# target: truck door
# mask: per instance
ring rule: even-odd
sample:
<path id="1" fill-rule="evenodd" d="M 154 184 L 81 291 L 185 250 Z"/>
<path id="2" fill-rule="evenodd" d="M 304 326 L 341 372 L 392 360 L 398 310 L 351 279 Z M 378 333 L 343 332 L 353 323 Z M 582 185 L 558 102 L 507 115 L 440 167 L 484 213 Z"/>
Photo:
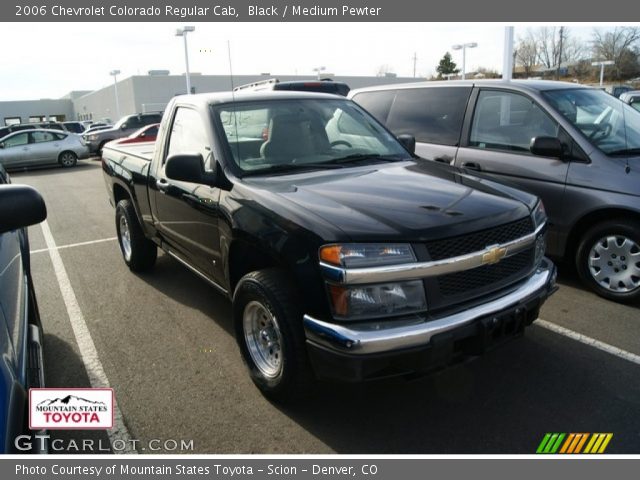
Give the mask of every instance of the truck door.
<path id="1" fill-rule="evenodd" d="M 554 243 L 555 227 L 563 217 L 565 186 L 569 163 L 558 158 L 545 157 L 532 154 L 530 150 L 531 139 L 535 137 L 558 137 L 563 141 L 566 134 L 556 121 L 531 98 L 521 93 L 504 90 L 490 89 L 479 89 L 469 133 L 462 140 L 462 146 L 459 150 L 456 159 L 456 165 L 471 170 L 475 170 L 494 177 L 499 181 L 505 181 L 542 198 L 549 217 L 550 233 L 549 243 Z"/>
<path id="2" fill-rule="evenodd" d="M 212 146 L 211 139 L 205 126 L 210 122 L 196 110 L 185 106 L 178 106 L 175 111 L 169 130 L 161 165 L 157 167 L 155 178 L 150 177 L 150 193 L 155 199 L 155 213 L 158 231 L 174 253 L 187 263 L 218 283 L 223 284 L 223 270 L 220 255 L 220 242 L 218 224 L 220 190 L 211 186 L 168 179 L 164 171 L 164 165 L 169 156 L 181 153 L 200 153 L 203 158 L 205 171 L 213 170 Z"/>

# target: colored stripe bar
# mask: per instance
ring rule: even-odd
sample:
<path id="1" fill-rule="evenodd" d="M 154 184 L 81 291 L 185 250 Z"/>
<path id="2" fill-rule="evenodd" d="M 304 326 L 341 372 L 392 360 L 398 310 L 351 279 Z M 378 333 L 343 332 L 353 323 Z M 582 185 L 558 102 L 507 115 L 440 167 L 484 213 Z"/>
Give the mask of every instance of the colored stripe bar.
<path id="1" fill-rule="evenodd" d="M 559 453 L 561 454 L 565 454 L 566 453 L 569 446 L 572 442 L 575 437 L 575 435 L 574 433 L 570 433 L 568 437 L 564 444 L 563 444 L 562 448 Z"/>
<path id="2" fill-rule="evenodd" d="M 593 434 L 586 447 L 584 453 L 587 454 L 591 453 L 593 446 L 597 438 L 597 434 Z"/>
<path id="3" fill-rule="evenodd" d="M 547 443 L 551 437 L 551 433 L 546 433 L 538 447 L 536 451 L 536 453 L 543 453 L 545 447 Z"/>
<path id="4" fill-rule="evenodd" d="M 558 450 L 562 442 L 566 435 L 565 433 L 560 433 L 555 443 L 551 449 L 550 453 L 555 454 Z"/>
<path id="5" fill-rule="evenodd" d="M 582 435 L 581 439 L 575 449 L 574 453 L 578 454 L 581 453 L 583 447 L 589 437 L 589 434 L 587 433 L 583 433 L 585 434 L 580 434 Z"/>
<path id="6" fill-rule="evenodd" d="M 608 433 L 605 438 L 598 452 L 596 452 L 600 454 L 604 453 L 605 450 L 611 440 L 613 436 L 613 434 L 612 433 Z"/>

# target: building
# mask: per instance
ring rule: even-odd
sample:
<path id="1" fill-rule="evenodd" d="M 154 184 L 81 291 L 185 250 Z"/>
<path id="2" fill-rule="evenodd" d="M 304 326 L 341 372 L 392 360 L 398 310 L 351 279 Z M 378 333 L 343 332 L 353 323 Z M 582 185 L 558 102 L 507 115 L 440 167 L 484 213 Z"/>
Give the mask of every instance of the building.
<path id="1" fill-rule="evenodd" d="M 0 123 L 4 125 L 18 123 L 36 122 L 50 119 L 59 121 L 72 120 L 106 120 L 115 121 L 121 116 L 139 112 L 162 111 L 173 96 L 186 93 L 185 75 L 169 75 L 167 71 L 150 71 L 148 75 L 137 75 L 129 77 L 95 91 L 73 91 L 59 99 L 49 99 L 18 101 L 0 101 Z M 227 75 L 204 75 L 192 73 L 190 77 L 192 92 L 199 93 L 222 91 L 230 91 L 232 87 L 277 77 L 281 81 L 309 80 L 310 76 L 276 75 L 265 74 L 257 75 L 234 75 L 233 80 Z M 413 82 L 421 79 L 392 77 L 334 76 L 333 80 L 347 83 L 352 89 L 383 84 Z M 116 88 L 118 101 L 116 106 Z"/>

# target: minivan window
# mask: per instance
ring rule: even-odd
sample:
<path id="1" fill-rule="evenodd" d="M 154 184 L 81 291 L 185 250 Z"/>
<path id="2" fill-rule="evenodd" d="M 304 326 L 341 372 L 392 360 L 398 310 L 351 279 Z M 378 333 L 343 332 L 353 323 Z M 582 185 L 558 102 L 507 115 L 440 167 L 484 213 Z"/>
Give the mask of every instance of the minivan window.
<path id="1" fill-rule="evenodd" d="M 595 89 L 578 88 L 572 89 L 554 90 L 543 92 L 552 107 L 566 118 L 596 147 L 606 154 L 613 155 L 631 153 L 637 155 L 640 145 L 640 112 L 601 90 Z"/>
<path id="2" fill-rule="evenodd" d="M 396 135 L 407 134 L 413 135 L 418 142 L 452 146 L 458 145 L 466 106 L 472 87 L 435 87 L 430 88 L 402 89 L 398 91 L 389 113 L 386 123 L 387 127 Z"/>
<path id="3" fill-rule="evenodd" d="M 518 152 L 529 153 L 532 138 L 541 136 L 552 137 L 558 137 L 558 124 L 554 121 L 532 100 L 522 95 L 504 91 L 484 90 L 479 93 L 476 105 L 471 129 L 469 145 L 472 147 L 503 150 Z"/>
<path id="4" fill-rule="evenodd" d="M 359 104 L 375 117 L 379 121 L 384 124 L 386 124 L 390 109 L 396 94 L 396 90 L 383 90 L 381 91 L 373 91 L 360 93 L 353 96 L 352 100 Z"/>

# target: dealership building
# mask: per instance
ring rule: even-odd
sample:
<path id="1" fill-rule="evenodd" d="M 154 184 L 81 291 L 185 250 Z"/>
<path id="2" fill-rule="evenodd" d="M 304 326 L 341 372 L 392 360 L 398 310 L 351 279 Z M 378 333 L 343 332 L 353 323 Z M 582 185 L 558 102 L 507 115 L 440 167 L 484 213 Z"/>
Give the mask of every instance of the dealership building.
<path id="1" fill-rule="evenodd" d="M 65 121 L 74 120 L 106 120 L 115 121 L 121 116 L 137 113 L 163 110 L 172 97 L 186 93 L 186 80 L 184 75 L 170 75 L 168 71 L 150 71 L 148 75 L 134 75 L 95 91 L 73 91 L 59 99 L 49 99 L 14 101 L 0 101 L 0 125 L 35 122 L 47 120 Z M 228 91 L 235 86 L 276 78 L 282 81 L 309 80 L 309 76 L 275 75 L 239 75 L 233 77 L 233 83 L 229 75 L 204 75 L 191 73 L 190 78 L 192 93 Z M 391 75 L 373 77 L 355 76 L 333 76 L 332 80 L 347 83 L 352 89 L 383 84 L 412 82 L 418 80 L 414 78 L 402 78 Z"/>

